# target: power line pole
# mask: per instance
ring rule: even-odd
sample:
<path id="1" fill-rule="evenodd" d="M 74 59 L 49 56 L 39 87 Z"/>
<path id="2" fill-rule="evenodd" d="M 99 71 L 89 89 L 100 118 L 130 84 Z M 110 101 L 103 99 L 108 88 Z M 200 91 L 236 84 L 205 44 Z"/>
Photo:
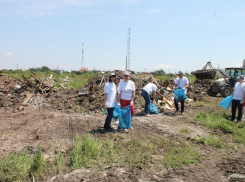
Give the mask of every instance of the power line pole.
<path id="1" fill-rule="evenodd" d="M 128 29 L 128 33 L 127 48 L 127 52 L 128 50 L 127 55 L 127 70 L 131 70 L 131 65 L 130 54 L 131 56 L 130 49 L 130 35 L 131 31 L 130 33 L 130 28 Z"/>
<path id="2" fill-rule="evenodd" d="M 126 65 L 125 69 L 127 72 L 127 54 L 126 57 Z"/>
<path id="3" fill-rule="evenodd" d="M 82 44 L 82 59 L 81 68 L 84 68 L 84 44 Z"/>

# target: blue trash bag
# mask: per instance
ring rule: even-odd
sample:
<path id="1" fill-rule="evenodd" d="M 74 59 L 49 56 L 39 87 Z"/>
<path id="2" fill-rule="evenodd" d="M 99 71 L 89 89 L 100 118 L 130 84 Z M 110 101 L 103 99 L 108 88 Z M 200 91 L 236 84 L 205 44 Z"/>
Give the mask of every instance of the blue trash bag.
<path id="1" fill-rule="evenodd" d="M 115 107 L 113 111 L 113 118 L 115 121 L 116 122 L 120 115 L 120 109 L 117 104 L 116 102 Z M 108 114 L 107 110 L 103 113 Z"/>
<path id="2" fill-rule="evenodd" d="M 219 104 L 221 106 L 225 109 L 228 110 L 232 102 L 233 96 L 231 95 L 227 97 L 222 100 Z"/>
<path id="3" fill-rule="evenodd" d="M 151 103 L 150 106 L 150 113 L 156 114 L 160 113 L 158 111 L 158 109 L 155 105 Z"/>
<path id="4" fill-rule="evenodd" d="M 118 129 L 126 129 L 131 128 L 131 107 L 130 105 L 126 107 L 121 107 L 120 109 L 119 122 Z"/>
<path id="5" fill-rule="evenodd" d="M 173 90 L 173 91 L 175 95 L 175 99 L 177 103 L 188 98 L 185 93 L 183 89 L 181 88 L 179 89 Z"/>

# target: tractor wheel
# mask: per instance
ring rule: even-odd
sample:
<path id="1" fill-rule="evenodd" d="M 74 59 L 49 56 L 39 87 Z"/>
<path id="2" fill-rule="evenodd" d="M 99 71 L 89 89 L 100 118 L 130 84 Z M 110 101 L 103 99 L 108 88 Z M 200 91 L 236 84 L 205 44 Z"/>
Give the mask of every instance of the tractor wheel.
<path id="1" fill-rule="evenodd" d="M 207 94 L 210 96 L 214 97 L 218 94 L 217 93 L 213 93 L 211 90 L 211 87 L 207 90 Z"/>
<path id="2" fill-rule="evenodd" d="M 224 98 L 231 95 L 232 91 L 233 90 L 229 87 L 222 87 L 220 92 L 222 97 Z"/>
<path id="3" fill-rule="evenodd" d="M 207 94 L 210 96 L 212 96 L 211 88 L 210 87 L 207 91 Z"/>

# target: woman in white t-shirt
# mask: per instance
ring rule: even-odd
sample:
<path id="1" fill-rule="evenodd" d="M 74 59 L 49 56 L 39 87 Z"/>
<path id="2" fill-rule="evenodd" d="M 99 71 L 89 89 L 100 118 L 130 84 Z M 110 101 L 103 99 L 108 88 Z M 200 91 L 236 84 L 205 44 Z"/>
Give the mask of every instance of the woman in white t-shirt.
<path id="1" fill-rule="evenodd" d="M 116 77 L 115 73 L 111 73 L 109 76 L 109 82 L 106 83 L 104 87 L 105 105 L 105 106 L 107 110 L 108 114 L 105 121 L 104 128 L 107 131 L 113 131 L 110 125 L 113 115 L 113 111 L 115 106 L 116 98 L 116 88 L 115 83 Z"/>
<path id="2" fill-rule="evenodd" d="M 131 105 L 131 117 L 133 117 L 135 110 L 134 105 L 135 89 L 135 85 L 133 81 L 129 80 L 130 78 L 130 76 L 128 72 L 125 72 L 123 77 L 124 79 L 119 83 L 118 90 L 118 104 L 119 104 L 123 107 L 128 107 L 126 106 Z"/>
<path id="3" fill-rule="evenodd" d="M 145 116 L 151 116 L 150 113 L 150 95 L 153 94 L 153 102 L 155 102 L 156 91 L 157 89 L 158 83 L 155 81 L 152 82 L 154 83 L 149 83 L 145 86 L 143 88 L 141 94 L 143 97 L 145 101 Z"/>

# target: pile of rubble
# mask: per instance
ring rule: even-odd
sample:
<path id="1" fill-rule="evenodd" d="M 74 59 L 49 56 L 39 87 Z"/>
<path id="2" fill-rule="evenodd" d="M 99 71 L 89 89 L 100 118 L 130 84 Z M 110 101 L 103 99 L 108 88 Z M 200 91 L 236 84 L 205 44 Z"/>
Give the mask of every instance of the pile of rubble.
<path id="1" fill-rule="evenodd" d="M 43 81 L 32 72 L 29 77 L 22 76 L 24 81 L 14 78 L 6 76 L 0 76 L 0 107 L 12 107 L 16 109 L 23 110 L 27 107 L 35 109 L 47 108 L 47 107 L 69 113 L 76 112 L 92 114 L 93 112 L 97 115 L 103 114 L 105 110 L 104 103 L 104 85 L 109 81 L 109 74 L 98 73 L 94 78 L 90 78 L 84 86 L 77 89 L 68 89 L 62 88 L 59 90 L 47 82 L 51 80 L 51 78 Z M 158 82 L 160 86 L 158 90 L 157 89 L 156 99 L 158 103 L 159 112 L 171 111 L 174 107 L 174 95 L 172 91 L 174 86 L 174 79 L 167 80 Z M 141 91 L 144 86 L 156 78 L 152 75 L 137 75 L 132 72 L 131 71 L 130 78 L 135 84 L 136 90 L 136 94 L 134 102 L 136 114 L 144 114 L 144 100 L 141 95 Z M 123 71 L 115 70 L 116 78 L 115 86 L 119 86 L 119 82 L 123 80 Z M 197 86 L 192 88 L 198 88 Z"/>
<path id="2" fill-rule="evenodd" d="M 17 109 L 20 110 L 24 110 L 26 106 L 30 106 L 28 104 L 35 105 L 35 108 L 40 108 L 38 104 L 37 99 L 39 96 L 42 97 L 42 105 L 44 104 L 43 99 L 43 98 L 47 97 L 46 98 L 50 97 L 53 93 L 57 92 L 57 89 L 53 87 L 48 85 L 34 74 L 32 72 L 28 78 L 23 75 L 22 76 L 24 80 L 24 81 L 19 79 L 3 75 L 0 75 L 0 107 Z"/>
<path id="3" fill-rule="evenodd" d="M 56 93 L 54 97 L 51 98 L 50 104 L 55 107 L 59 110 L 67 110 L 70 112 L 75 112 L 73 111 L 84 113 L 90 113 L 101 114 L 105 111 L 104 102 L 104 93 L 103 86 L 108 82 L 109 78 L 109 74 L 99 74 L 93 78 L 89 79 L 87 83 L 81 88 L 77 89 L 63 89 L 58 93 Z M 144 105 L 145 103 L 143 98 L 141 95 L 141 91 L 144 86 L 156 78 L 152 75 L 136 75 L 131 71 L 130 79 L 135 83 L 136 90 L 136 94 L 134 102 L 135 108 L 135 113 L 138 114 L 142 113 L 144 110 Z M 173 106 L 173 100 L 174 96 L 172 90 L 174 83 L 173 79 L 158 83 L 162 86 L 157 92 L 156 97 L 159 103 L 160 113 L 167 109 L 171 109 Z M 116 77 L 116 81 L 115 83 L 117 87 L 119 83 L 123 78 L 123 71 L 115 70 Z"/>
<path id="4" fill-rule="evenodd" d="M 189 92 L 189 98 L 196 100 L 202 100 L 203 98 L 207 93 L 207 91 L 210 86 L 210 85 L 215 81 L 211 79 L 207 79 L 199 80 L 201 79 L 196 79 L 194 83 L 191 86 Z"/>

